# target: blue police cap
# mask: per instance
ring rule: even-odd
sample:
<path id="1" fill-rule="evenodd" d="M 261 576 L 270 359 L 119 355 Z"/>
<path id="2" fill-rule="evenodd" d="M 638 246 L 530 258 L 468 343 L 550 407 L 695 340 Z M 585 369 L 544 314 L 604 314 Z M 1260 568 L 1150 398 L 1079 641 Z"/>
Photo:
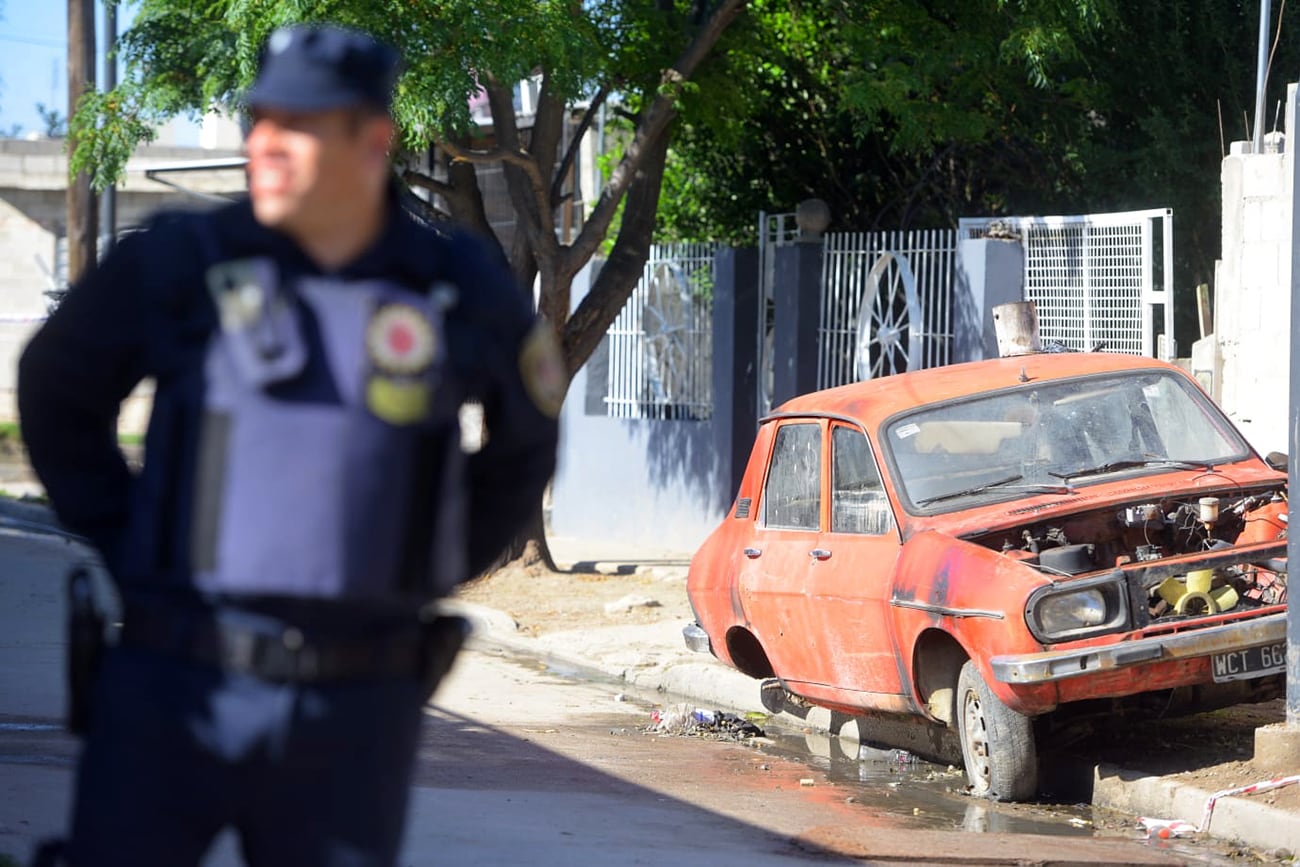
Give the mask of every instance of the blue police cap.
<path id="1" fill-rule="evenodd" d="M 391 109 L 392 95 L 400 61 L 395 50 L 362 32 L 330 25 L 295 25 L 276 29 L 263 47 L 258 76 L 245 98 L 250 107 L 278 108 L 293 111 L 318 111 L 350 107 L 370 107 L 386 112 Z"/>

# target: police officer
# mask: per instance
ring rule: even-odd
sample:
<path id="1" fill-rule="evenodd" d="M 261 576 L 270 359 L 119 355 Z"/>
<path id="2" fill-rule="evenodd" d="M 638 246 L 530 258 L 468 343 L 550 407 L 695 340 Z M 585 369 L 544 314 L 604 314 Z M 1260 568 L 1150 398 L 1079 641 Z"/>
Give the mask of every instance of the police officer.
<path id="1" fill-rule="evenodd" d="M 399 847 L 422 705 L 455 648 L 454 625 L 421 619 L 428 602 L 487 566 L 520 528 L 553 471 L 558 407 L 565 383 L 553 342 L 502 264 L 470 236 L 435 234 L 400 209 L 387 155 L 395 128 L 388 113 L 399 60 L 392 50 L 361 33 L 329 26 L 295 26 L 273 32 L 249 96 L 248 199 L 208 214 L 160 216 L 121 243 L 68 296 L 27 348 L 20 364 L 19 407 L 31 459 L 61 520 L 98 547 L 123 600 L 123 627 L 95 674 L 68 849 L 72 864 L 194 865 L 222 827 L 235 827 L 250 864 L 390 865 Z M 145 377 L 157 384 L 141 471 L 131 472 L 115 441 L 119 403 Z M 457 411 L 469 399 L 482 402 L 488 437 L 482 450 L 466 458 L 460 447 Z"/>

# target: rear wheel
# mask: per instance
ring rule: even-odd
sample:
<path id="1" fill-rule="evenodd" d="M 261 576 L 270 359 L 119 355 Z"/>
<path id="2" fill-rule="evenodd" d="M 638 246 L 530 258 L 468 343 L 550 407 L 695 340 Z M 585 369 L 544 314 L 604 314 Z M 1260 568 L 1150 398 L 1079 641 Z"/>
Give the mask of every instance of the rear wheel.
<path id="1" fill-rule="evenodd" d="M 1000 801 L 1018 801 L 1033 798 L 1037 793 L 1037 758 L 1031 719 L 1008 708 L 991 692 L 973 661 L 967 661 L 960 671 L 956 701 L 956 712 L 965 767 L 974 795 Z"/>

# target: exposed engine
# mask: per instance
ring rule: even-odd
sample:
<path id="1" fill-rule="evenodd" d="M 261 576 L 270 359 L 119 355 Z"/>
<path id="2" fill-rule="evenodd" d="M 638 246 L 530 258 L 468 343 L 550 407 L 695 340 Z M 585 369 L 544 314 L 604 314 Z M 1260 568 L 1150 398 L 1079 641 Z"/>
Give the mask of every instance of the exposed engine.
<path id="1" fill-rule="evenodd" d="M 1052 575 L 1076 575 L 1124 567 L 1129 576 L 1134 610 L 1145 606 L 1147 619 L 1202 616 L 1286 603 L 1288 577 L 1284 551 L 1262 558 L 1233 557 L 1231 549 L 1252 543 L 1285 541 L 1287 534 L 1287 503 L 1283 491 L 1270 489 L 1225 497 L 1175 498 L 1135 503 L 1120 509 L 1088 512 L 987 535 L 973 540 Z M 1207 555 L 1203 562 L 1197 557 L 1180 569 L 1160 568 L 1159 560 L 1201 553 Z M 1144 563 L 1153 568 L 1134 569 L 1131 565 Z"/>

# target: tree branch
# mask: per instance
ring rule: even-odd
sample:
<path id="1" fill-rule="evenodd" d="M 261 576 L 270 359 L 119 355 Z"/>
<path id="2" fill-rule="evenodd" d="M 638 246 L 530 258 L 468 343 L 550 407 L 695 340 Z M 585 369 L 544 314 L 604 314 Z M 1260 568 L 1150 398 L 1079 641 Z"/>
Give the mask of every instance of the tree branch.
<path id="1" fill-rule="evenodd" d="M 642 115 L 641 121 L 619 164 L 611 175 L 577 239 L 566 252 L 566 258 L 583 263 L 595 253 L 608 230 L 620 201 L 635 177 L 647 150 L 655 147 L 677 113 L 676 100 L 681 87 L 695 72 L 728 27 L 745 7 L 747 0 L 722 0 L 706 23 L 671 68 L 663 72 L 657 94 Z"/>
<path id="2" fill-rule="evenodd" d="M 451 186 L 428 175 L 412 169 L 408 169 L 402 173 L 402 180 L 409 185 L 427 190 L 435 195 L 450 196 L 454 192 Z"/>
<path id="3" fill-rule="evenodd" d="M 552 210 L 549 205 L 548 186 L 536 161 L 523 149 L 516 122 L 512 88 L 504 86 L 488 75 L 487 91 L 501 161 L 505 172 L 507 187 L 517 215 L 517 233 L 510 258 L 516 269 L 516 276 L 522 281 L 539 267 L 547 267 L 554 262 L 558 247 Z M 530 258 L 547 261 L 535 261 L 531 267 L 526 261 Z"/>
<path id="4" fill-rule="evenodd" d="M 555 177 L 551 190 L 551 201 L 553 206 L 558 206 L 565 198 L 562 188 L 569 170 L 579 153 L 582 141 L 592 122 L 593 118 L 604 103 L 608 95 L 608 85 L 602 85 L 584 113 L 567 149 Z"/>
<path id="5" fill-rule="evenodd" d="M 609 258 L 600 270 L 590 290 L 565 322 L 562 337 L 563 356 L 570 378 L 585 363 L 625 304 L 640 277 L 647 259 L 654 230 L 668 147 L 668 137 L 661 136 L 647 151 L 642 168 L 628 190 L 621 226 Z"/>
<path id="6" fill-rule="evenodd" d="M 453 159 L 469 163 L 480 164 L 509 163 L 531 173 L 538 174 L 537 165 L 525 152 L 500 147 L 490 150 L 477 150 L 459 146 L 443 139 L 436 139 L 438 146 L 444 149 Z"/>

